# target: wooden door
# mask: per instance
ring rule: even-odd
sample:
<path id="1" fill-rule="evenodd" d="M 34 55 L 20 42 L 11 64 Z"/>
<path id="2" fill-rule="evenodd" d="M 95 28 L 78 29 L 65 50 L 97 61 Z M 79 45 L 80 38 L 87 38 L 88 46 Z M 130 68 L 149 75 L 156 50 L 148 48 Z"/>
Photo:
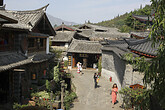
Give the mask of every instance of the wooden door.
<path id="1" fill-rule="evenodd" d="M 76 61 L 73 55 L 72 62 L 72 68 L 74 68 L 76 63 Z"/>

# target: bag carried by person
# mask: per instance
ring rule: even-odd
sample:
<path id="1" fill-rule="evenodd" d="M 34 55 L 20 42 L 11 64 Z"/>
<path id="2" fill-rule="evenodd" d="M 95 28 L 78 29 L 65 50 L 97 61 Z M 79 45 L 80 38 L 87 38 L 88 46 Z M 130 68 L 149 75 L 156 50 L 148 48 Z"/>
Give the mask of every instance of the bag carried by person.
<path id="1" fill-rule="evenodd" d="M 99 78 L 97 78 L 96 82 L 97 80 L 97 84 L 99 82 Z"/>

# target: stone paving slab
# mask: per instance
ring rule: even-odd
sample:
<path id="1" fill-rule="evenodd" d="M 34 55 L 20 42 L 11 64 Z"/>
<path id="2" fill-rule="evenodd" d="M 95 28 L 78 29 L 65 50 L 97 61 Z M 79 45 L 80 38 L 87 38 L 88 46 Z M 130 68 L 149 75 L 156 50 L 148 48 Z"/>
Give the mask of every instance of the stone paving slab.
<path id="1" fill-rule="evenodd" d="M 78 101 L 74 102 L 74 107 L 70 109 L 73 110 L 122 110 L 119 106 L 121 105 L 120 101 L 116 104 L 114 108 L 112 108 L 111 98 L 110 91 L 110 90 L 112 87 L 113 82 L 111 82 L 105 78 L 103 77 L 100 78 L 99 83 L 98 82 L 99 87 L 95 89 L 94 86 L 93 74 L 98 71 L 94 70 L 83 70 L 83 73 L 85 73 L 81 75 L 76 72 L 76 70 L 72 70 L 71 72 L 74 77 L 73 79 L 72 77 L 72 82 L 73 82 L 76 88 L 76 93 L 78 97 Z M 119 100 L 119 98 L 116 99 Z"/>

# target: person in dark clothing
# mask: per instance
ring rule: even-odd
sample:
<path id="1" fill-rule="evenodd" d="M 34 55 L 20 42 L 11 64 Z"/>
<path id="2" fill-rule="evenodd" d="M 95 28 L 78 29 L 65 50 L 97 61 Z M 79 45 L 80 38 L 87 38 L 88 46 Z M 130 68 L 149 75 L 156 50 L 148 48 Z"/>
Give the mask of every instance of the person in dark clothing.
<path id="1" fill-rule="evenodd" d="M 97 88 L 97 74 L 95 72 L 93 78 L 94 78 L 95 88 Z"/>

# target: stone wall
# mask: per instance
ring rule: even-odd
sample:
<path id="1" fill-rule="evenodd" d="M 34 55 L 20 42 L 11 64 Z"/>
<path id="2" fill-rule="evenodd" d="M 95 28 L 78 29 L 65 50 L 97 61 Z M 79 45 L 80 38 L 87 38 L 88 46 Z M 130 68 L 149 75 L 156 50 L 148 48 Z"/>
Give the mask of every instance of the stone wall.
<path id="1" fill-rule="evenodd" d="M 116 83 L 117 83 L 117 84 L 120 91 L 121 87 L 123 87 L 128 86 L 134 84 L 138 84 L 136 83 L 143 85 L 143 74 L 141 74 L 138 72 L 133 72 L 133 70 L 132 65 L 128 64 L 113 52 L 111 51 L 107 52 L 103 51 L 102 54 L 102 76 L 103 76 L 109 79 L 111 77 L 112 77 L 112 81 Z"/>

